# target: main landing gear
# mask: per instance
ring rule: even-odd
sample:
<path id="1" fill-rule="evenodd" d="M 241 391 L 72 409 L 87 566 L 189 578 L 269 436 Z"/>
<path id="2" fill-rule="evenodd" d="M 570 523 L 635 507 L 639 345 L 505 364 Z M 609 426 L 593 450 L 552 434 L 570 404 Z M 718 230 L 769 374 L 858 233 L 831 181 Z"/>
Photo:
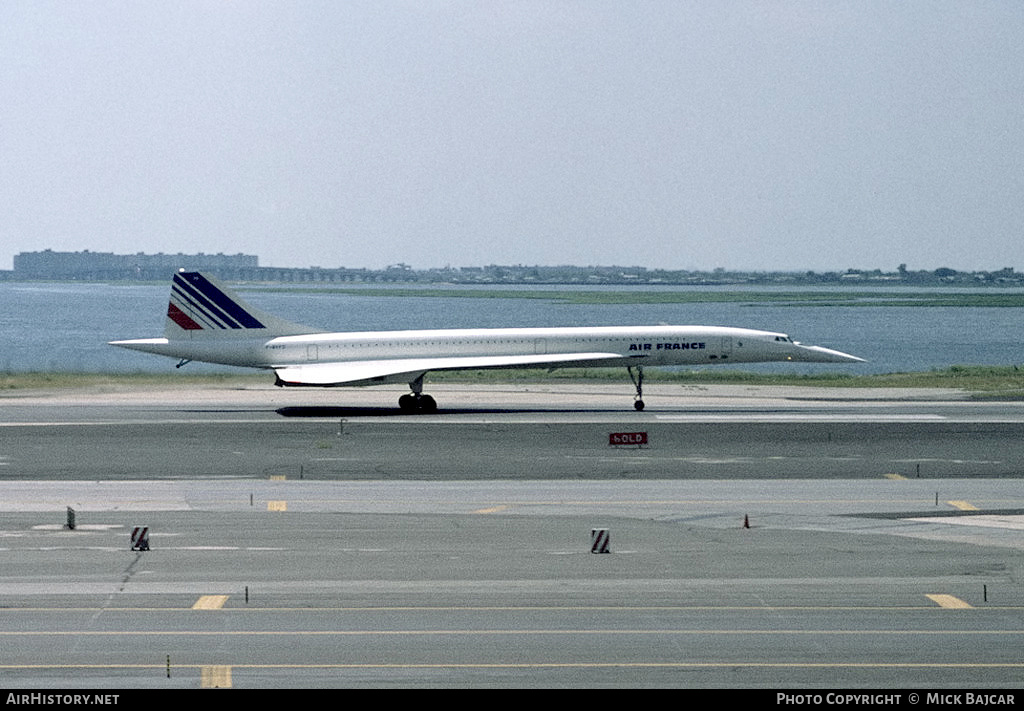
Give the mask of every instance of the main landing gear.
<path id="1" fill-rule="evenodd" d="M 399 407 L 403 413 L 437 413 L 437 404 L 433 397 L 422 393 L 424 376 L 421 375 L 409 383 L 412 392 L 401 396 L 399 400 Z M 636 394 L 634 400 L 634 408 L 638 411 L 644 410 L 645 404 L 643 400 L 643 366 L 636 366 L 636 373 L 630 365 L 627 370 L 636 389 Z"/>
<path id="2" fill-rule="evenodd" d="M 634 375 L 632 367 L 626 367 L 636 388 L 634 407 L 637 411 L 641 411 L 644 409 L 645 405 L 642 398 L 643 376 L 643 366 L 636 366 L 636 374 Z"/>
<path id="3" fill-rule="evenodd" d="M 422 374 L 409 384 L 413 393 L 402 395 L 399 399 L 399 406 L 402 412 L 411 413 L 419 412 L 422 413 L 433 413 L 437 412 L 437 404 L 433 397 L 422 394 L 423 380 L 424 375 Z"/>

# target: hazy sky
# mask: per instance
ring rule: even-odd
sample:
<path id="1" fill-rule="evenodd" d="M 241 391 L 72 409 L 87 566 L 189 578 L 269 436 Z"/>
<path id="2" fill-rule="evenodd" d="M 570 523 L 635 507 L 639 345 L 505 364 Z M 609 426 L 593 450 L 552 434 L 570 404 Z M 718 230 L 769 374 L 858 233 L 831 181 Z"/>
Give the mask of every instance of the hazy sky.
<path id="1" fill-rule="evenodd" d="M 897 268 L 1024 269 L 1024 4 L 1016 0 L 798 2 L 710 1 L 340 1 L 55 2 L 20 0 L 5 3 L 0 31 L 0 268 L 9 269 L 14 253 L 50 248 L 70 251 L 251 253 L 270 266 L 381 267 L 402 261 L 416 268 L 497 264 L 631 265 L 689 269 L 793 269 Z"/>

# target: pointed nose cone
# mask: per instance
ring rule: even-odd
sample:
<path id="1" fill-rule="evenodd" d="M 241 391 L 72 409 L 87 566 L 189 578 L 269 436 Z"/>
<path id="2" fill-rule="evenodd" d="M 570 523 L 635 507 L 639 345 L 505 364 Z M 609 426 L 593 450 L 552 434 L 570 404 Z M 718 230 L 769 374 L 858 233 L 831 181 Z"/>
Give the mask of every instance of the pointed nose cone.
<path id="1" fill-rule="evenodd" d="M 799 352 L 792 359 L 807 362 L 834 363 L 861 363 L 866 362 L 864 359 L 838 351 L 818 346 L 810 346 L 798 345 Z"/>

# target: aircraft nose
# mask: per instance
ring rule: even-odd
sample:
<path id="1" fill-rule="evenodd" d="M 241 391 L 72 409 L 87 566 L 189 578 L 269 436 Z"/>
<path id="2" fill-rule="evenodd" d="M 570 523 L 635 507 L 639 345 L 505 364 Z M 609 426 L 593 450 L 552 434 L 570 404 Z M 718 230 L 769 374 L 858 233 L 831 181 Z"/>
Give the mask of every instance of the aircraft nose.
<path id="1" fill-rule="evenodd" d="M 801 345 L 800 348 L 805 356 L 804 360 L 812 362 L 853 363 L 861 363 L 866 362 L 866 360 L 849 354 L 819 346 L 805 346 Z"/>

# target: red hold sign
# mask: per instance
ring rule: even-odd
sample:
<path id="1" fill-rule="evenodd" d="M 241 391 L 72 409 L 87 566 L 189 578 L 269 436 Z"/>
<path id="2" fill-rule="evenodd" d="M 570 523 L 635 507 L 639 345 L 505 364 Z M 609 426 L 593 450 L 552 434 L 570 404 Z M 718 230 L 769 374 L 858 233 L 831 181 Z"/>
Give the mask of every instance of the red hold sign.
<path id="1" fill-rule="evenodd" d="M 632 433 L 611 433 L 609 436 L 609 445 L 613 446 L 626 445 L 631 445 L 633 446 L 646 445 L 648 442 L 647 432 L 634 432 Z"/>

